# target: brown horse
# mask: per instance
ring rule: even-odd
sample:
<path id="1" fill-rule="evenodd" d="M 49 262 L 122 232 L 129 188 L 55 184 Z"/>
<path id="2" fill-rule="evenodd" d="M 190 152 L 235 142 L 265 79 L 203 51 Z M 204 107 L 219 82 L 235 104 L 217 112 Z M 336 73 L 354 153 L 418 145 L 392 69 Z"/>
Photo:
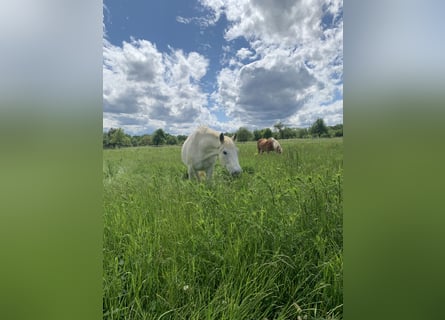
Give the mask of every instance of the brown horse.
<path id="1" fill-rule="evenodd" d="M 282 152 L 282 148 L 278 141 L 276 139 L 272 138 L 267 139 L 263 138 L 262 138 L 257 141 L 257 143 L 258 153 L 261 154 L 265 152 L 269 153 L 270 151 L 274 151 L 281 154 Z"/>

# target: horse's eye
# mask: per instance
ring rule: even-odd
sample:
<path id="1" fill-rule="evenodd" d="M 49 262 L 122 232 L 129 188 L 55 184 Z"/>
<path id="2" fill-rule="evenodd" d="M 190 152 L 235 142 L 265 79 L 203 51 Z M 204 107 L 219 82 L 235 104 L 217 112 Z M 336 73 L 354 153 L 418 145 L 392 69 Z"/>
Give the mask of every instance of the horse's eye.
<path id="1" fill-rule="evenodd" d="M 225 155 L 227 155 L 227 151 L 224 150 L 223 153 Z"/>

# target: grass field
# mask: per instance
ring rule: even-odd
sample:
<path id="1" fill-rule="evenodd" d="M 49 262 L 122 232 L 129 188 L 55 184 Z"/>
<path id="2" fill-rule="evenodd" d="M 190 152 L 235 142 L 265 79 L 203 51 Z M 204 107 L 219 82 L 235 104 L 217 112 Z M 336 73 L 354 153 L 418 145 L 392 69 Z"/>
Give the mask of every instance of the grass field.
<path id="1" fill-rule="evenodd" d="M 284 151 L 282 155 L 272 154 L 257 155 L 255 142 L 238 143 L 240 164 L 244 171 L 239 178 L 231 178 L 217 163 L 212 184 L 192 182 L 185 178 L 186 170 L 180 159 L 180 146 L 131 148 L 103 151 L 104 188 L 103 311 L 106 319 L 341 319 L 343 312 L 343 246 L 342 233 L 343 139 L 281 140 Z"/>

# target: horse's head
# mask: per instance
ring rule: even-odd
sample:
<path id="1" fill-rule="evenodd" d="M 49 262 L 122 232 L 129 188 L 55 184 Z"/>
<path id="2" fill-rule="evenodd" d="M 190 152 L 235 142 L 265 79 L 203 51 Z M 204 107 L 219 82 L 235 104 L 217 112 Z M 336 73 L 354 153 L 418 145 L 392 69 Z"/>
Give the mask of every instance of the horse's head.
<path id="1" fill-rule="evenodd" d="M 232 138 L 225 136 L 222 132 L 219 137 L 221 145 L 219 151 L 219 158 L 221 163 L 227 170 L 231 175 L 239 175 L 242 171 L 238 161 L 238 149 L 235 145 L 236 135 Z"/>

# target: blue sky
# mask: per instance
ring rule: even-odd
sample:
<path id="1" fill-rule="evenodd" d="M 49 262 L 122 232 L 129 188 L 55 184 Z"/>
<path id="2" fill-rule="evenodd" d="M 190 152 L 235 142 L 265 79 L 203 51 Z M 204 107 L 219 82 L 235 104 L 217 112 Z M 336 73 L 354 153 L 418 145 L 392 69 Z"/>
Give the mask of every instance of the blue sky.
<path id="1" fill-rule="evenodd" d="M 320 116 L 329 126 L 343 122 L 343 2 L 338 0 L 282 1 L 263 0 L 129 1 L 104 0 L 104 60 L 103 64 L 104 108 L 103 126 L 105 131 L 111 127 L 120 127 L 130 134 L 151 133 L 159 127 L 172 134 L 187 134 L 199 125 L 207 125 L 217 130 L 233 132 L 242 126 L 251 130 L 271 127 L 279 121 L 291 127 L 308 127 Z"/>

